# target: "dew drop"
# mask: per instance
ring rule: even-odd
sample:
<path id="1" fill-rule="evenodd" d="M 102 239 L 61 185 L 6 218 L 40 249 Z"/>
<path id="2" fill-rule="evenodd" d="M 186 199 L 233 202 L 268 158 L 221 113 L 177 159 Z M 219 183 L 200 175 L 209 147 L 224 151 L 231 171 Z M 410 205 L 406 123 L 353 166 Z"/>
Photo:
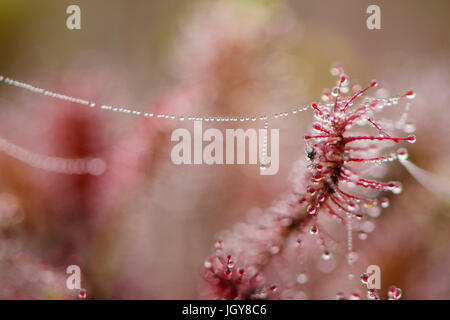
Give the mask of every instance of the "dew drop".
<path id="1" fill-rule="evenodd" d="M 326 261 L 331 259 L 332 255 L 332 253 L 327 249 L 325 250 L 324 251 L 322 255 L 322 259 Z"/>
<path id="2" fill-rule="evenodd" d="M 412 136 L 408 136 L 407 141 L 412 144 L 416 142 L 416 136 L 414 135 L 410 135 Z"/>
<path id="3" fill-rule="evenodd" d="M 367 201 L 363 203 L 364 208 L 372 208 L 374 206 L 374 202 L 372 201 Z"/>
<path id="4" fill-rule="evenodd" d="M 316 207 L 314 205 L 310 205 L 309 207 L 308 205 L 307 212 L 309 215 L 314 215 L 316 212 Z"/>
<path id="5" fill-rule="evenodd" d="M 323 176 L 321 172 L 317 172 L 313 175 L 312 179 L 316 182 L 320 182 L 318 181 L 322 180 Z"/>
<path id="6" fill-rule="evenodd" d="M 371 87 L 377 87 L 378 86 L 378 82 L 376 80 L 372 80 L 371 83 Z"/>
<path id="7" fill-rule="evenodd" d="M 364 274 L 361 274 L 360 278 L 362 283 L 365 284 L 369 283 L 368 282 L 369 276 L 367 273 L 362 273 Z"/>
<path id="8" fill-rule="evenodd" d="M 370 300 L 378 300 L 378 297 L 376 291 L 373 289 L 369 289 L 367 292 L 367 299 Z"/>
<path id="9" fill-rule="evenodd" d="M 228 268 L 230 269 L 234 267 L 234 263 L 231 258 L 231 256 L 228 256 L 227 267 Z"/>
<path id="10" fill-rule="evenodd" d="M 330 70 L 331 75 L 336 76 L 340 75 L 343 71 L 343 67 L 339 64 L 337 63 L 333 65 Z"/>
<path id="11" fill-rule="evenodd" d="M 343 292 L 338 292 L 336 295 L 336 300 L 347 300 L 347 299 L 344 294 Z"/>
<path id="12" fill-rule="evenodd" d="M 406 93 L 405 94 L 406 98 L 409 99 L 414 99 L 416 97 L 416 93 L 413 91 L 411 90 Z"/>
<path id="13" fill-rule="evenodd" d="M 363 232 L 368 233 L 373 232 L 375 228 L 375 223 L 372 221 L 365 221 L 361 226 L 361 228 Z"/>
<path id="14" fill-rule="evenodd" d="M 389 205 L 389 199 L 385 197 L 383 198 L 381 198 L 379 202 L 382 208 L 387 208 Z"/>
<path id="15" fill-rule="evenodd" d="M 266 299 L 268 295 L 266 291 L 264 290 L 261 291 L 256 293 L 255 293 L 253 297 L 256 299 L 262 300 Z"/>
<path id="16" fill-rule="evenodd" d="M 339 88 L 337 87 L 333 87 L 335 88 L 332 88 L 331 94 L 333 97 L 337 97 L 339 94 Z"/>
<path id="17" fill-rule="evenodd" d="M 209 261 L 205 261 L 204 264 L 204 268 L 209 269 L 213 268 L 212 267 L 212 263 Z"/>
<path id="18" fill-rule="evenodd" d="M 218 249 L 222 249 L 223 247 L 223 242 L 220 240 L 216 240 L 215 244 L 215 248 Z"/>
<path id="19" fill-rule="evenodd" d="M 317 235 L 319 231 L 319 230 L 317 226 L 318 225 L 312 225 L 309 231 L 311 235 Z"/>
<path id="20" fill-rule="evenodd" d="M 303 284 L 307 283 L 309 279 L 308 278 L 307 274 L 303 272 L 299 274 L 298 275 L 296 279 L 297 283 L 299 284 Z"/>
<path id="21" fill-rule="evenodd" d="M 281 249 L 277 246 L 276 245 L 272 246 L 269 250 L 269 252 L 273 255 L 278 254 L 280 250 Z"/>
<path id="22" fill-rule="evenodd" d="M 388 291 L 388 299 L 391 300 L 398 300 L 400 299 L 402 295 L 402 291 L 401 289 L 394 286 L 391 286 Z"/>
<path id="23" fill-rule="evenodd" d="M 274 284 L 272 284 L 269 286 L 269 290 L 273 292 L 276 292 L 277 288 L 278 287 Z"/>
<path id="24" fill-rule="evenodd" d="M 357 211 L 359 208 L 360 207 L 356 204 L 352 202 L 348 202 L 347 204 L 348 210 L 352 211 L 353 212 Z"/>
<path id="25" fill-rule="evenodd" d="M 377 206 L 373 206 L 373 207 L 367 209 L 367 215 L 368 215 L 373 218 L 377 218 L 382 212 L 381 208 Z"/>
<path id="26" fill-rule="evenodd" d="M 400 194 L 402 192 L 403 188 L 401 183 L 399 182 L 394 182 L 391 190 L 392 192 L 392 193 L 396 194 Z"/>
<path id="27" fill-rule="evenodd" d="M 308 194 L 309 193 L 310 195 L 314 195 L 316 191 L 316 189 L 311 186 L 308 186 L 306 190 Z"/>
<path id="28" fill-rule="evenodd" d="M 83 300 L 87 298 L 87 293 L 86 289 L 80 289 L 78 296 L 79 299 L 83 299 Z"/>
<path id="29" fill-rule="evenodd" d="M 318 132 L 322 132 L 324 131 L 323 127 L 319 124 L 315 124 L 312 126 L 313 130 L 314 130 Z"/>
<path id="30" fill-rule="evenodd" d="M 358 238 L 361 240 L 366 240 L 367 238 L 367 233 L 363 231 L 360 231 L 358 235 Z"/>
<path id="31" fill-rule="evenodd" d="M 397 150 L 397 155 L 399 159 L 399 160 L 403 161 L 408 159 L 408 152 L 406 148 L 401 148 Z"/>
<path id="32" fill-rule="evenodd" d="M 354 292 L 354 294 L 353 292 L 349 299 L 352 300 L 361 300 L 361 297 L 359 293 L 358 292 Z"/>
<path id="33" fill-rule="evenodd" d="M 317 198 L 317 201 L 320 202 L 324 202 L 326 200 L 326 196 L 325 193 L 320 194 Z"/>
<path id="34" fill-rule="evenodd" d="M 349 265 L 350 263 L 350 265 L 354 263 L 358 260 L 359 256 L 358 255 L 355 251 L 350 251 L 352 252 L 349 252 L 347 256 L 347 261 Z"/>
<path id="35" fill-rule="evenodd" d="M 347 85 L 349 81 L 348 82 L 348 78 L 347 75 L 343 74 L 341 74 L 340 79 L 341 86 L 342 84 L 343 86 Z"/>
<path id="36" fill-rule="evenodd" d="M 394 299 L 399 300 L 401 298 L 402 294 L 402 290 L 400 288 L 396 288 L 393 296 Z"/>
<path id="37" fill-rule="evenodd" d="M 393 294 L 396 288 L 395 286 L 390 286 L 388 290 L 388 297 L 391 297 Z"/>

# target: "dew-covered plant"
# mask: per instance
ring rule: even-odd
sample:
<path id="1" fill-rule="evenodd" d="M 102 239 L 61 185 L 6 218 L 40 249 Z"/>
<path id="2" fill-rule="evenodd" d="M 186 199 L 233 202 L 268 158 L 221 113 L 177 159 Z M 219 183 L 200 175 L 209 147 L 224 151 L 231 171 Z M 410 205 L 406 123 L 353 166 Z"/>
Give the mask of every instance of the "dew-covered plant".
<path id="1" fill-rule="evenodd" d="M 378 114 L 386 108 L 398 105 L 401 101 L 413 99 L 415 95 L 411 90 L 402 95 L 386 98 L 380 98 L 368 95 L 379 84 L 374 80 L 365 88 L 352 84 L 340 65 L 331 67 L 331 74 L 338 77 L 335 88 L 323 91 L 322 102 L 311 104 L 315 121 L 311 134 L 304 137 L 306 148 L 306 160 L 295 164 L 292 176 L 292 185 L 288 193 L 264 211 L 250 216 L 247 222 L 238 224 L 233 230 L 222 234 L 215 244 L 215 253 L 204 263 L 204 274 L 207 285 L 207 296 L 222 299 L 260 299 L 285 297 L 279 292 L 284 290 L 263 274 L 274 263 L 274 259 L 285 251 L 300 258 L 294 260 L 302 262 L 302 250 L 308 237 L 312 237 L 319 246 L 322 259 L 329 260 L 333 254 L 340 254 L 345 256 L 350 269 L 358 259 L 358 253 L 353 246 L 353 236 L 356 231 L 360 239 L 365 239 L 371 228 L 370 219 L 378 216 L 382 208 L 388 208 L 389 199 L 380 195 L 384 192 L 401 193 L 402 187 L 401 182 L 382 182 L 373 178 L 383 176 L 383 163 L 407 157 L 407 151 L 403 147 L 395 151 L 388 150 L 402 142 L 415 143 L 415 135 L 407 135 L 414 131 L 414 126 L 406 122 L 410 104 L 406 103 L 405 111 L 398 121 L 378 118 Z M 335 241 L 323 225 L 329 217 L 345 227 L 347 238 L 345 243 Z M 308 281 L 308 274 L 302 271 L 299 275 L 282 275 L 300 284 Z M 367 296 L 370 300 L 379 298 L 375 289 L 370 289 Z M 400 298 L 401 294 L 392 287 L 389 297 Z M 360 294 L 353 294 L 348 298 L 360 299 Z M 338 299 L 347 298 L 341 293 L 337 294 Z M 403 132 L 402 136 L 397 136 L 396 132 Z M 297 249 L 291 250 L 292 242 Z M 350 271 L 349 278 L 355 277 Z"/>

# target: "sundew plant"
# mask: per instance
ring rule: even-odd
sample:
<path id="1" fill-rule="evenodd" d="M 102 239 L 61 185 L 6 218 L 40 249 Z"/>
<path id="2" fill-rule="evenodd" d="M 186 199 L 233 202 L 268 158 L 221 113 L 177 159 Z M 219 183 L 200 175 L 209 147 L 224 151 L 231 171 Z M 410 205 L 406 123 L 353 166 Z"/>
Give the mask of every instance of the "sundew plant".
<path id="1" fill-rule="evenodd" d="M 316 121 L 312 126 L 312 134 L 304 137 L 306 148 L 306 160 L 295 165 L 292 189 L 284 198 L 248 222 L 239 225 L 215 243 L 216 253 L 205 262 L 205 277 L 210 286 L 211 295 L 217 298 L 232 299 L 265 299 L 279 291 L 277 285 L 264 277 L 264 268 L 290 245 L 289 241 L 295 241 L 296 255 L 301 256 L 306 236 L 313 238 L 320 249 L 322 259 L 329 260 L 333 254 L 344 254 L 350 269 L 358 259 L 358 253 L 353 247 L 353 233 L 357 233 L 360 239 L 366 239 L 371 218 L 378 215 L 377 211 L 388 208 L 389 200 L 382 193 L 389 192 L 399 195 L 402 191 L 402 184 L 396 181 L 384 182 L 373 179 L 380 164 L 400 159 L 407 159 L 408 155 L 406 148 L 392 149 L 402 142 L 414 143 L 417 138 L 413 135 L 398 137 L 397 133 L 410 134 L 414 127 L 406 121 L 410 105 L 408 101 L 415 97 L 415 93 L 410 91 L 398 96 L 386 98 L 375 98 L 368 92 L 379 85 L 374 79 L 365 89 L 357 84 L 352 84 L 340 65 L 331 68 L 331 73 L 338 77 L 336 86 L 323 92 L 322 103 L 313 103 L 311 107 Z M 347 232 L 347 242 L 337 244 L 321 225 L 322 216 L 328 216 L 343 226 Z M 396 107 L 406 100 L 405 111 L 398 121 L 380 118 L 383 108 Z M 308 275 L 303 271 L 298 275 L 286 275 L 301 284 L 307 282 Z M 401 298 L 401 289 L 394 287 L 389 290 L 389 298 L 397 299 Z M 368 289 L 367 298 L 380 299 L 375 289 Z M 362 284 L 367 284 L 368 276 L 365 272 L 361 277 Z M 356 290 L 349 298 L 360 299 L 360 295 Z M 346 298 L 342 292 L 336 292 L 339 299 Z M 372 129 L 372 133 L 365 133 L 364 127 Z M 350 279 L 356 276 L 349 271 Z"/>

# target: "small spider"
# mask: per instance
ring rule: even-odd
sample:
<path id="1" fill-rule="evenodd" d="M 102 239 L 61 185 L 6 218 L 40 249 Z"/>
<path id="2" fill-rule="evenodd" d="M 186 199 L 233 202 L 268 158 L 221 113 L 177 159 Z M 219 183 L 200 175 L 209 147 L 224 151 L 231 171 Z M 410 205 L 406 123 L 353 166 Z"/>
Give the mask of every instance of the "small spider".
<path id="1" fill-rule="evenodd" d="M 316 155 L 316 151 L 313 147 L 312 149 L 306 152 L 307 153 L 307 157 L 308 157 L 310 161 L 313 161 Z"/>
<path id="2" fill-rule="evenodd" d="M 333 183 L 336 184 L 338 183 L 340 175 L 341 175 L 341 166 L 337 166 L 332 169 L 332 173 L 331 177 L 330 177 Z"/>
<path id="3" fill-rule="evenodd" d="M 330 195 L 334 193 L 335 193 L 335 189 L 330 186 L 327 188 L 327 193 Z"/>

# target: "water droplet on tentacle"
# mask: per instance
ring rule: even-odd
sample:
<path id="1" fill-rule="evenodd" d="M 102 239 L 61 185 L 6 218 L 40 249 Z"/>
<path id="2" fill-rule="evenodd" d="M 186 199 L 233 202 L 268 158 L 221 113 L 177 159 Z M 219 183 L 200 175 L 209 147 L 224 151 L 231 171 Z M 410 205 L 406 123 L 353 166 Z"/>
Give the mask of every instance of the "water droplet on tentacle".
<path id="1" fill-rule="evenodd" d="M 412 135 L 407 138 L 408 143 L 411 143 L 412 144 L 416 142 L 416 136 L 414 135 Z"/>
<path id="2" fill-rule="evenodd" d="M 311 235 L 317 235 L 319 231 L 319 230 L 317 226 L 318 225 L 312 225 L 309 231 Z"/>
<path id="3" fill-rule="evenodd" d="M 399 182 L 391 182 L 390 185 L 390 189 L 392 192 L 392 193 L 396 194 L 400 194 L 402 192 L 403 188 L 402 184 Z"/>
<path id="4" fill-rule="evenodd" d="M 393 286 L 391 286 L 388 291 L 388 299 L 391 300 L 399 300 L 401 298 L 402 294 L 402 290 L 400 288 Z"/>
<path id="5" fill-rule="evenodd" d="M 348 78 L 346 74 L 341 74 L 340 79 L 340 83 L 342 86 L 346 86 L 349 82 Z"/>
<path id="6" fill-rule="evenodd" d="M 216 240 L 215 244 L 215 248 L 218 249 L 222 249 L 223 247 L 223 242 L 220 240 Z"/>
<path id="7" fill-rule="evenodd" d="M 410 90 L 409 91 L 405 93 L 406 98 L 409 99 L 414 99 L 416 97 L 416 93 L 414 91 Z"/>
<path id="8" fill-rule="evenodd" d="M 80 289 L 78 296 L 79 299 L 83 299 L 83 300 L 87 298 L 87 293 L 86 289 Z"/>
<path id="9" fill-rule="evenodd" d="M 332 256 L 332 253 L 327 249 L 325 249 L 322 255 L 322 259 L 325 260 L 330 260 Z"/>
<path id="10" fill-rule="evenodd" d="M 381 207 L 383 208 L 387 208 L 389 205 L 389 199 L 385 197 L 383 198 L 381 198 L 379 202 Z"/>
<path id="11" fill-rule="evenodd" d="M 309 215 L 313 215 L 316 214 L 316 207 L 314 205 L 310 205 L 309 207 L 308 205 L 307 212 Z"/>
<path id="12" fill-rule="evenodd" d="M 366 285 L 368 284 L 369 275 L 367 273 L 363 273 L 362 275 L 361 273 L 360 279 L 361 277 L 361 282 Z"/>

